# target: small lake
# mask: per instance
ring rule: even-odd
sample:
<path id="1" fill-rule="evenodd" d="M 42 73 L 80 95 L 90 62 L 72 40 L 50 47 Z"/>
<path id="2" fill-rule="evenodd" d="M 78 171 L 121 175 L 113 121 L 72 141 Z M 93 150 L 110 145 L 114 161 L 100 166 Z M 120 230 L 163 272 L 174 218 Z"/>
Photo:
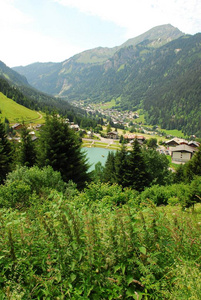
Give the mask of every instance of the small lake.
<path id="1" fill-rule="evenodd" d="M 103 148 L 93 147 L 89 148 L 87 147 L 83 147 L 83 149 L 86 153 L 87 155 L 88 161 L 91 166 L 89 170 L 90 171 L 94 170 L 95 166 L 96 163 L 100 161 L 103 166 L 104 166 L 109 152 L 116 151 L 116 150 L 107 149 Z"/>

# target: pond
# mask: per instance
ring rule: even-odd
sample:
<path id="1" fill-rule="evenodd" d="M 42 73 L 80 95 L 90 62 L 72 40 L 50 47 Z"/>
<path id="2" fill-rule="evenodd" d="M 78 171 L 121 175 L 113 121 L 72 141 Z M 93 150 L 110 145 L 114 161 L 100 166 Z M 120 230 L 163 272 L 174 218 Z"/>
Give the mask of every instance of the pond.
<path id="1" fill-rule="evenodd" d="M 113 151 L 117 151 L 115 150 L 108 149 L 95 147 L 87 148 L 89 147 L 85 147 L 82 149 L 86 152 L 88 160 L 88 161 L 91 166 L 89 170 L 90 171 L 94 170 L 95 166 L 95 164 L 99 162 L 100 161 L 103 166 L 104 166 L 109 152 Z"/>

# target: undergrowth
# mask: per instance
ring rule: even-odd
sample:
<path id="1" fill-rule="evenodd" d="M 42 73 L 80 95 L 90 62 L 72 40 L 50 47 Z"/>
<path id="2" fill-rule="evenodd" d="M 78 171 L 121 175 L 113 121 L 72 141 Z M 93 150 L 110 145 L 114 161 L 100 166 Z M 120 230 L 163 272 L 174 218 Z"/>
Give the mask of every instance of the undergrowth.
<path id="1" fill-rule="evenodd" d="M 0 212 L 1 216 L 0 233 L 0 287 L 0 299 L 139 299 L 199 299 L 201 283 L 200 270 L 201 245 L 200 241 L 201 231 L 200 214 L 182 211 L 177 207 L 169 209 L 163 208 L 158 208 L 152 203 L 142 208 L 131 205 L 132 201 L 127 205 L 110 205 L 114 200 L 106 202 L 102 205 L 101 197 L 114 198 L 114 186 L 112 191 L 103 185 L 96 193 L 96 206 L 84 203 L 87 191 L 67 198 L 62 192 L 53 191 L 49 194 L 43 204 L 33 206 L 23 211 L 2 208 Z M 102 189 L 102 194 L 100 199 L 98 195 Z"/>

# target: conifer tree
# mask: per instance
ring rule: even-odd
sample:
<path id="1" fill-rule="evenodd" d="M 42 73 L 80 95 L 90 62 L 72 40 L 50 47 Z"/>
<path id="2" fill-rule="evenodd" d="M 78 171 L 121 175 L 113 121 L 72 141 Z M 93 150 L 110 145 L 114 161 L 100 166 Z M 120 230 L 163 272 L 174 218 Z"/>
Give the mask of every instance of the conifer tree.
<path id="1" fill-rule="evenodd" d="M 146 167 L 142 151 L 138 142 L 136 138 L 133 143 L 133 148 L 129 155 L 128 156 L 127 170 L 125 174 L 125 186 L 130 187 L 131 187 L 136 190 L 141 191 L 149 184 L 148 174 L 146 170 Z"/>
<path id="2" fill-rule="evenodd" d="M 116 183 L 117 183 L 123 186 L 123 187 L 126 186 L 125 177 L 125 176 L 127 169 L 127 161 L 128 153 L 126 147 L 124 143 L 122 143 L 120 151 L 117 151 L 116 155 L 115 156 L 115 179 Z"/>
<path id="3" fill-rule="evenodd" d="M 108 153 L 107 159 L 105 165 L 103 179 L 104 177 L 103 181 L 106 182 L 114 183 L 116 182 L 115 177 L 115 155 L 113 151 L 112 151 Z"/>
<path id="4" fill-rule="evenodd" d="M 90 180 L 90 173 L 87 172 L 89 167 L 86 157 L 86 155 L 81 149 L 81 143 L 78 137 L 73 130 L 69 128 L 69 126 L 64 119 L 60 118 L 55 114 L 46 116 L 46 123 L 42 128 L 40 137 L 39 142 L 38 163 L 41 167 L 49 165 L 53 167 L 53 169 L 60 172 L 64 181 L 69 182 L 67 181 L 71 180 L 76 183 L 78 188 L 82 189 L 85 185 L 85 182 Z"/>
<path id="5" fill-rule="evenodd" d="M 27 128 L 27 127 L 23 122 L 23 125 L 20 134 L 21 132 L 21 142 L 19 150 L 19 160 L 20 164 L 24 166 L 31 167 L 35 164 L 36 160 L 36 152 L 35 147 L 30 134 L 28 133 L 30 132 Z"/>
<path id="6" fill-rule="evenodd" d="M 2 184 L 4 179 L 6 178 L 7 173 L 11 171 L 11 167 L 13 159 L 12 154 L 12 147 L 10 143 L 7 138 L 7 136 L 5 132 L 4 124 L 0 122 L 0 184 Z"/>

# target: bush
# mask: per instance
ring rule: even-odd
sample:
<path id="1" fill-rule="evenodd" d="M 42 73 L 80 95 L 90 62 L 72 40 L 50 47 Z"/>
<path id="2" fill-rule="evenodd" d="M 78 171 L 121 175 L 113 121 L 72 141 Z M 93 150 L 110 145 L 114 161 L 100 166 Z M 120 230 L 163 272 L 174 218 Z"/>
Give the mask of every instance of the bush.
<path id="1" fill-rule="evenodd" d="M 13 182 L 18 181 L 22 181 L 26 184 L 30 186 L 32 192 L 34 191 L 38 194 L 45 188 L 49 188 L 54 189 L 58 191 L 64 192 L 67 186 L 67 185 L 62 179 L 60 172 L 56 171 L 54 171 L 52 167 L 48 166 L 41 169 L 36 166 L 30 168 L 26 167 L 19 167 L 14 171 L 8 174 L 5 184 L 7 185 Z"/>
<path id="2" fill-rule="evenodd" d="M 64 183 L 59 172 L 55 171 L 49 166 L 42 169 L 35 167 L 30 168 L 26 167 L 19 167 L 14 171 L 8 174 L 5 184 L 0 186 L 0 207 L 14 208 L 18 208 L 27 207 L 40 201 L 42 202 L 42 195 L 48 196 L 50 190 L 56 190 L 65 193 L 65 195 L 70 197 L 75 191 L 75 186 L 71 184 Z"/>
<path id="3" fill-rule="evenodd" d="M 172 185 L 173 186 L 164 186 L 154 185 L 151 187 L 144 190 L 140 195 L 140 202 L 147 202 L 147 199 L 154 202 L 157 205 L 166 205 L 168 204 L 168 200 L 172 197 L 175 197 L 176 193 L 177 195 L 177 190 L 176 186 Z"/>
<path id="4" fill-rule="evenodd" d="M 5 207 L 10 208 L 8 207 L 15 208 L 20 208 L 25 206 L 29 206 L 29 198 L 31 195 L 31 187 L 27 184 L 21 180 L 17 180 L 17 181 L 12 182 L 3 186 L 1 186 L 0 191 L 0 207 Z"/>

